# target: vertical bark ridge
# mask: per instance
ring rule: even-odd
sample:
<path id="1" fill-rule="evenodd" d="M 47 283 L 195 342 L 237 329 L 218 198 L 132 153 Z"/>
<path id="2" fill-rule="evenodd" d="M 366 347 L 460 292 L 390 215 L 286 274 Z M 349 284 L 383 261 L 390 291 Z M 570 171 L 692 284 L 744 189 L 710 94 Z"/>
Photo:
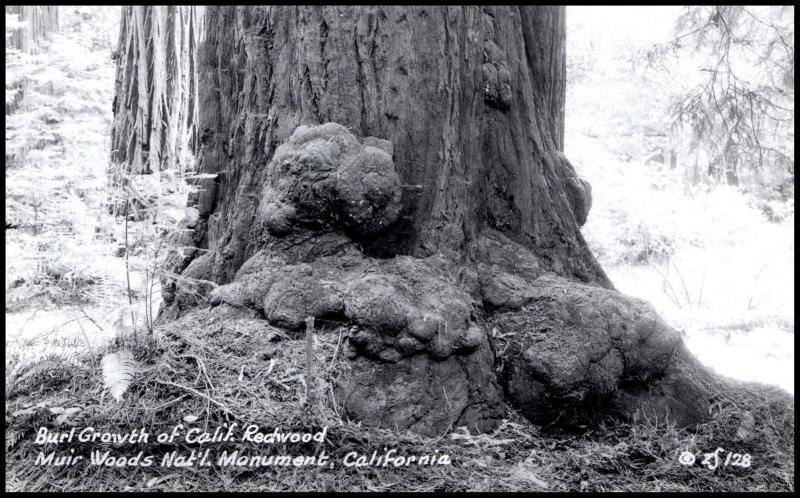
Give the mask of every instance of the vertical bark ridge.
<path id="1" fill-rule="evenodd" d="M 135 174 L 149 174 L 169 168 L 186 169 L 186 152 L 196 152 L 199 135 L 195 129 L 198 121 L 197 77 L 196 51 L 202 36 L 202 8 L 186 6 L 125 6 L 121 15 L 112 136 L 112 163 L 123 165 L 125 171 Z"/>

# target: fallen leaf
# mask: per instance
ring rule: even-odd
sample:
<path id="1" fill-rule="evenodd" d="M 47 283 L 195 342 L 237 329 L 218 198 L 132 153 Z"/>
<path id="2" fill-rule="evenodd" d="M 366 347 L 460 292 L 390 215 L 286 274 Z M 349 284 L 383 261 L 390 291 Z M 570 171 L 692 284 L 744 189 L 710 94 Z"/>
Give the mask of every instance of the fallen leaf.
<path id="1" fill-rule="evenodd" d="M 56 420 L 57 425 L 61 425 L 68 422 L 73 416 L 82 411 L 82 409 L 78 407 L 69 407 L 71 408 L 64 409 L 62 414 L 57 417 Z"/>

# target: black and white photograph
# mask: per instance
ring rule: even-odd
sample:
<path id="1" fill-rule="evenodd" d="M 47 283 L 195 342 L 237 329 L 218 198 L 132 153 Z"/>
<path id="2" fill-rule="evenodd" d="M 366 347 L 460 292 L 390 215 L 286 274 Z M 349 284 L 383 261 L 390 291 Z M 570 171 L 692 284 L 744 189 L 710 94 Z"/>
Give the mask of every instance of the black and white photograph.
<path id="1" fill-rule="evenodd" d="M 5 14 L 5 490 L 9 492 L 795 492 L 794 7 L 789 5 L 281 5 L 6 5 Z"/>

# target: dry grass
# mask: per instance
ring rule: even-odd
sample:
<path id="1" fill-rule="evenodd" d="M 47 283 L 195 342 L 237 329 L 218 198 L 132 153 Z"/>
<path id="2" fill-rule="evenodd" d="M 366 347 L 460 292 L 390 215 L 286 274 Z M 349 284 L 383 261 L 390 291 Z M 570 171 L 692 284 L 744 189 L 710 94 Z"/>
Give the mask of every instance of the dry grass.
<path id="1" fill-rule="evenodd" d="M 750 385 L 737 387 L 735 402 L 716 407 L 711 421 L 693 431 L 682 431 L 660 421 L 642 420 L 633 425 L 615 423 L 580 434 L 533 426 L 509 408 L 507 420 L 492 434 L 469 436 L 460 431 L 434 438 L 363 426 L 340 418 L 331 390 L 347 367 L 339 338 L 349 330 L 334 325 L 318 330 L 316 345 L 317 401 L 314 406 L 303 406 L 305 349 L 302 333 L 290 336 L 258 319 L 200 311 L 156 330 L 156 338 L 118 340 L 108 351 L 126 347 L 142 366 L 120 404 L 103 394 L 98 356 L 70 357 L 52 356 L 35 364 L 6 369 L 6 488 L 10 491 L 94 491 L 149 490 L 176 491 L 297 491 L 356 491 L 360 490 L 415 491 L 505 490 L 510 491 L 728 491 L 759 490 L 792 491 L 794 487 L 794 399 L 779 390 Z M 265 467 L 255 469 L 211 466 L 183 468 L 153 466 L 133 468 L 31 465 L 42 447 L 34 444 L 35 433 L 41 426 L 64 431 L 71 425 L 123 433 L 142 426 L 151 435 L 170 431 L 178 423 L 211 429 L 234 420 L 239 424 L 256 423 L 266 432 L 278 426 L 283 431 L 314 431 L 328 425 L 328 439 L 323 443 L 247 446 L 239 441 L 208 446 L 213 454 L 239 447 L 254 453 L 312 455 L 323 449 L 338 463 L 350 450 L 368 454 L 394 448 L 401 454 L 449 454 L 452 465 L 365 468 Z M 686 468 L 677 462 L 682 451 L 709 452 L 719 448 L 752 455 L 752 468 L 719 467 L 714 472 L 697 465 Z M 150 444 L 114 448 L 112 444 L 76 442 L 57 446 L 60 451 L 87 455 L 92 449 L 133 456 L 141 450 L 159 457 L 169 451 L 198 449 L 190 444 Z M 71 421 L 59 427 L 52 407 L 81 408 Z M 188 414 L 199 418 L 195 423 L 182 422 Z"/>

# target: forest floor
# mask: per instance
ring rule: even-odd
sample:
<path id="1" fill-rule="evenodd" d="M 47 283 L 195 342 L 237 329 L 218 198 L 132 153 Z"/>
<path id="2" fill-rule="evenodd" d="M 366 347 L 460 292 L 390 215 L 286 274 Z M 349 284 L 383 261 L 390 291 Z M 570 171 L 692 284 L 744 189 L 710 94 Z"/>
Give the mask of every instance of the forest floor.
<path id="1" fill-rule="evenodd" d="M 794 399 L 775 387 L 751 385 L 742 389 L 742 398 L 716 408 L 711 421 L 693 431 L 680 430 L 659 420 L 642 420 L 633 425 L 613 423 L 580 434 L 533 426 L 508 406 L 504 423 L 494 433 L 472 437 L 458 430 L 434 439 L 342 421 L 329 389 L 346 365 L 337 349 L 345 329 L 322 330 L 317 336 L 315 363 L 321 366 L 316 407 L 303 406 L 304 339 L 286 336 L 269 354 L 261 354 L 276 331 L 261 321 L 238 320 L 225 328 L 200 312 L 181 322 L 157 328 L 151 337 L 141 329 L 148 302 L 157 303 L 158 293 L 148 293 L 144 270 L 153 267 L 153 228 L 143 221 L 126 225 L 108 213 L 107 170 L 114 74 L 113 49 L 118 9 L 81 7 L 66 9 L 62 32 L 37 55 L 6 63 L 9 83 L 18 74 L 27 75 L 28 103 L 7 119 L 6 222 L 16 228 L 6 228 L 6 489 L 31 491 L 134 490 L 202 491 L 223 490 L 322 490 L 693 491 L 794 490 Z M 730 189 L 686 193 L 681 184 L 638 164 L 619 160 L 600 138 L 587 137 L 579 124 L 568 135 L 567 154 L 594 186 L 594 206 L 584 233 L 617 287 L 624 292 L 650 300 L 672 326 L 684 331 L 688 346 L 703 361 L 729 377 L 777 385 L 793 394 L 793 203 L 782 221 L 770 222 L 743 194 Z M 177 424 L 211 429 L 227 421 L 289 431 L 329 426 L 328 441 L 320 446 L 274 445 L 268 453 L 329 451 L 338 462 L 349 450 L 369 454 L 393 448 L 404 454 L 449 454 L 451 466 L 310 469 L 282 468 L 244 469 L 143 467 L 135 468 L 30 465 L 41 450 L 87 454 L 93 449 L 133 456 L 145 446 L 117 447 L 111 444 L 40 446 L 34 440 L 40 426 L 62 431 L 74 426 L 126 432 L 144 426 L 151 434 L 170 430 Z M 138 367 L 129 390 L 119 403 L 104 393 L 101 357 L 124 347 L 133 352 Z M 163 225 L 180 219 L 187 190 L 179 184 L 171 186 L 160 211 Z M 702 454 L 723 448 L 721 464 L 713 471 L 701 464 Z M 724 465 L 728 453 L 750 454 L 750 467 Z M 685 451 L 698 457 L 694 466 L 678 462 Z M 159 446 L 147 449 L 160 456 L 169 448 Z M 184 443 L 176 448 L 187 452 L 199 447 Z M 665 246 L 672 258 L 658 259 Z"/>
<path id="2" fill-rule="evenodd" d="M 305 341 L 302 336 L 272 328 L 262 320 L 239 316 L 240 311 L 223 306 L 194 312 L 157 330 L 154 336 L 129 337 L 94 353 L 68 357 L 57 356 L 17 370 L 7 388 L 7 489 L 33 491 L 124 491 L 147 490 L 178 491 L 475 491 L 792 491 L 794 487 L 794 399 L 779 389 L 760 385 L 742 385 L 738 397 L 715 406 L 710 421 L 692 430 L 681 430 L 660 420 L 638 420 L 634 425 L 610 422 L 581 433 L 566 433 L 553 428 L 533 426 L 508 406 L 503 424 L 490 434 L 470 435 L 460 428 L 438 437 L 424 437 L 405 432 L 374 428 L 341 419 L 331 390 L 350 363 L 340 354 L 340 340 L 348 328 L 321 329 L 315 336 L 313 403 L 305 404 Z M 263 432 L 316 432 L 327 426 L 325 441 L 319 444 L 219 442 L 202 445 L 183 440 L 190 428 L 209 433 L 237 422 L 236 438 L 244 426 L 255 423 Z M 67 442 L 40 446 L 34 441 L 39 427 L 65 432 L 72 427 L 93 427 L 95 431 L 125 434 L 135 429 L 146 431 L 154 439 L 158 433 L 171 434 L 177 424 L 184 424 L 174 444 L 128 444 Z M 103 352 L 117 351 L 121 346 L 132 352 L 136 363 L 131 386 L 119 403 L 104 394 L 99 365 Z M 329 455 L 332 467 L 224 467 L 216 459 L 237 449 L 246 455 Z M 90 456 L 92 451 L 130 458 L 141 452 L 154 457 L 152 466 L 94 466 L 87 475 L 87 463 L 43 467 L 30 465 L 41 454 Z M 447 455 L 450 464 L 346 467 L 346 454 L 382 455 L 389 449 L 406 456 Z M 210 466 L 177 467 L 160 466 L 165 454 L 176 451 L 185 456 L 208 448 Z"/>

